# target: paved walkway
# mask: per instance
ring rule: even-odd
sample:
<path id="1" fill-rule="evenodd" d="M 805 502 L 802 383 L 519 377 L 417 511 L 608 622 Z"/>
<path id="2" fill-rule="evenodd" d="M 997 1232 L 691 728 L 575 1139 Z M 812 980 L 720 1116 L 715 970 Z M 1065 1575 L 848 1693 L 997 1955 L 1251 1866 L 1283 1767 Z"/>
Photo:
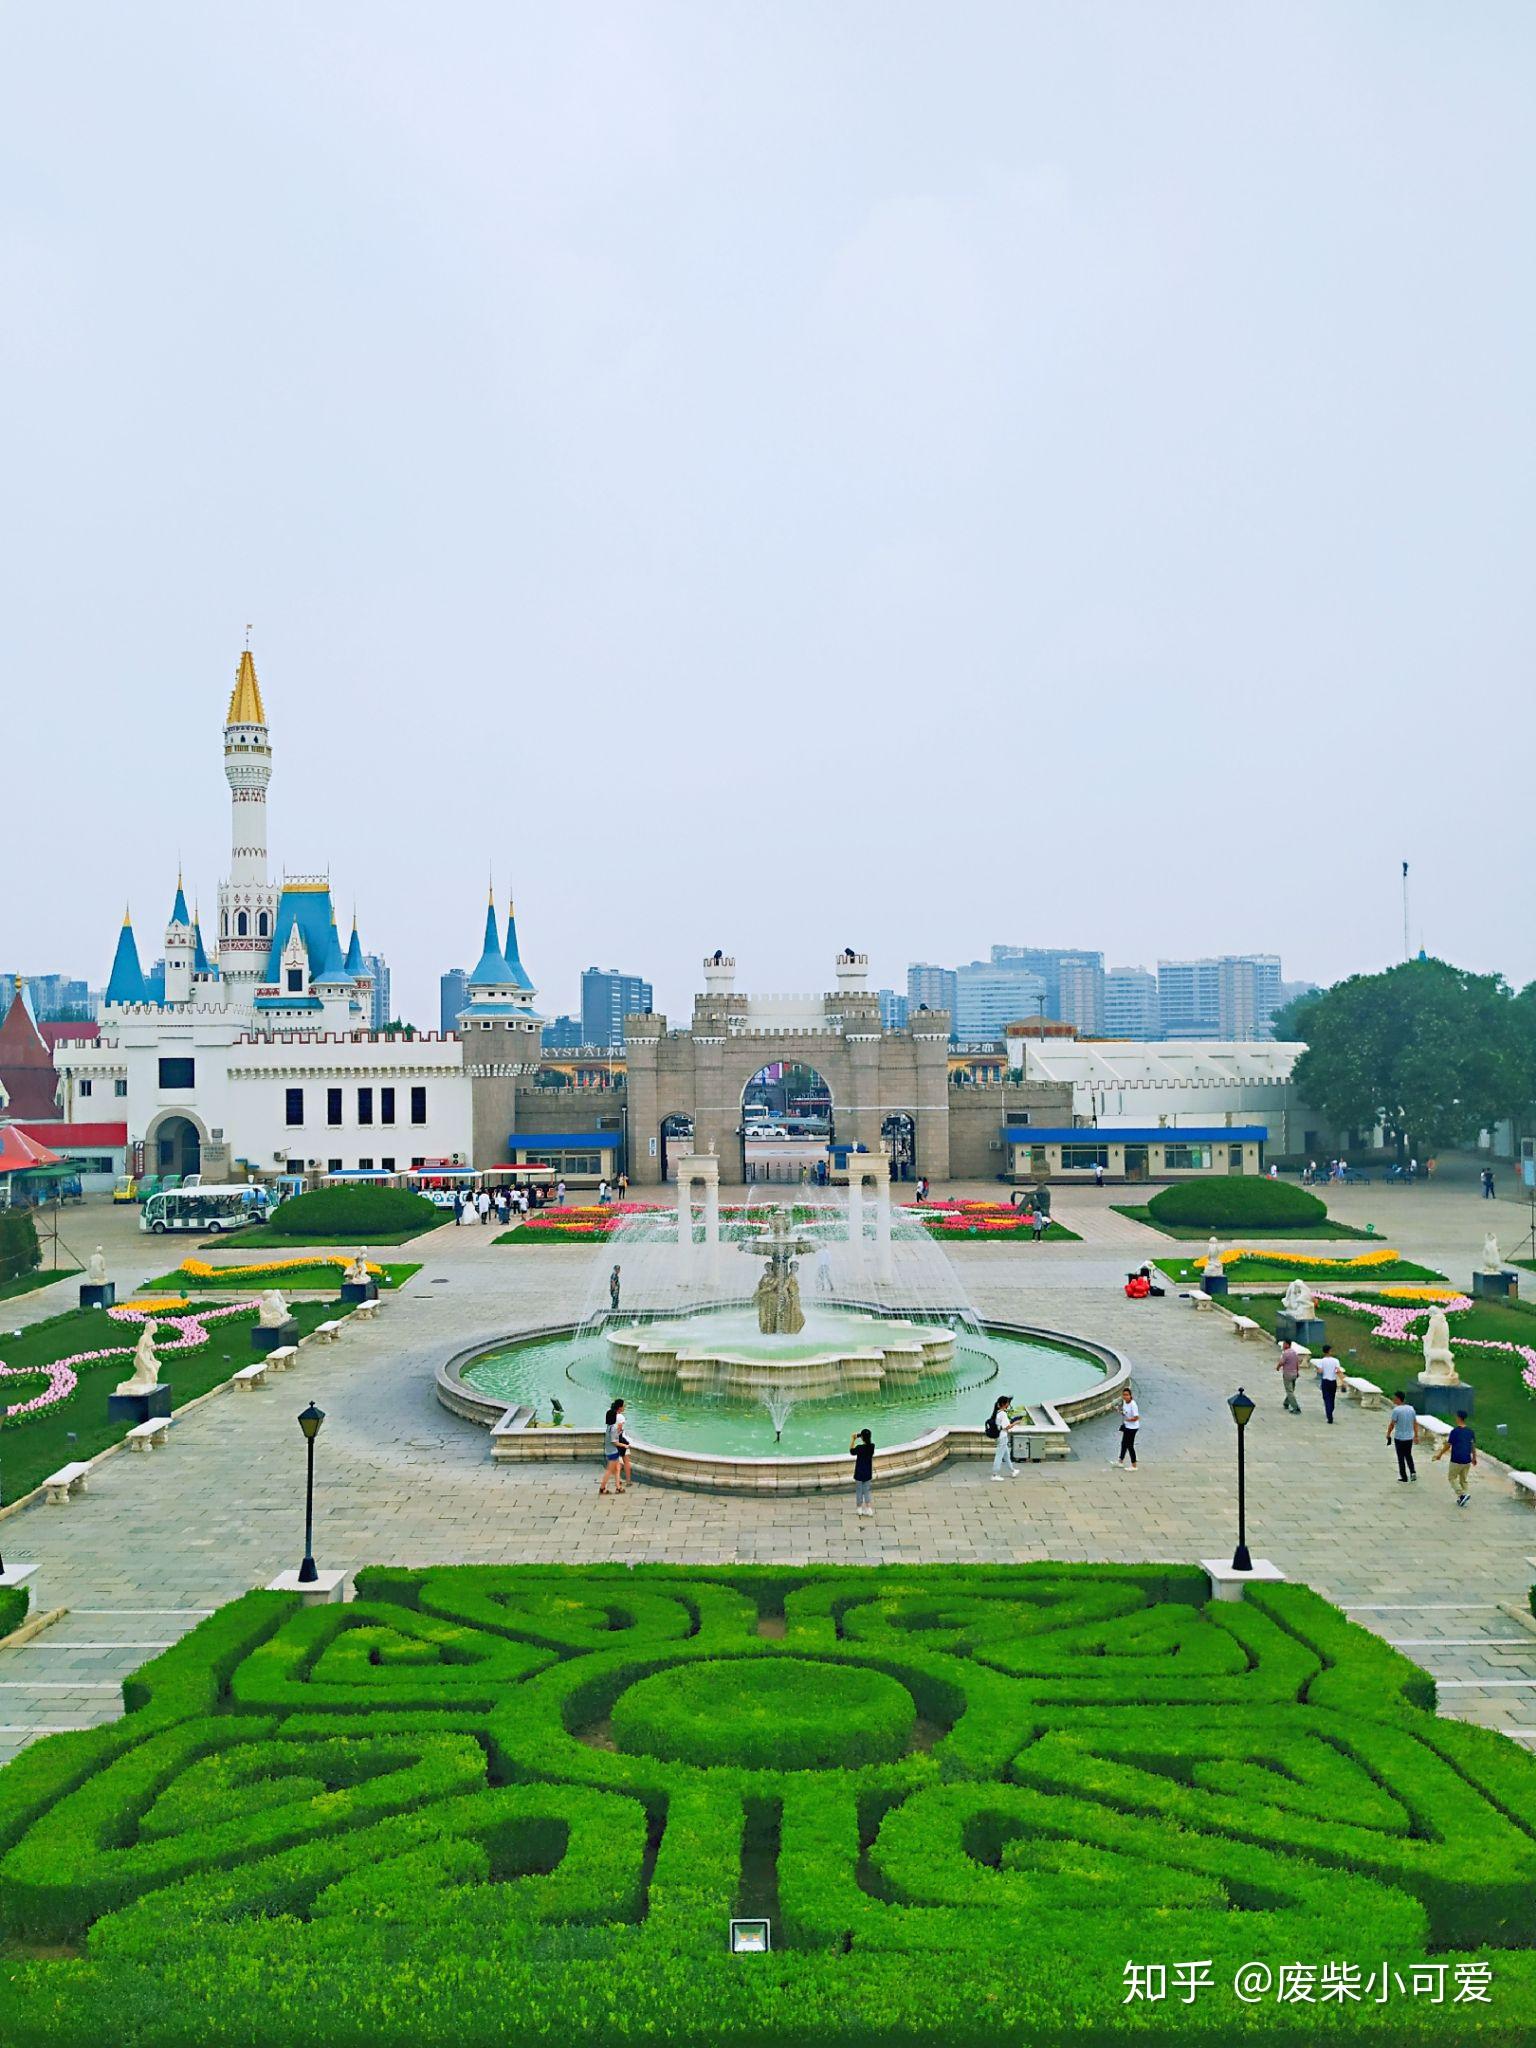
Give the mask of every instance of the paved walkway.
<path id="1" fill-rule="evenodd" d="M 1141 1469 L 1118 1468 L 1113 1417 L 1077 1430 L 1072 1459 L 1023 1467 L 1006 1487 L 992 1484 L 985 1464 L 961 1464 L 879 1495 L 872 1520 L 855 1519 L 850 1496 L 755 1501 L 643 1488 L 601 1499 L 588 1469 L 494 1467 L 484 1432 L 450 1417 L 434 1400 L 433 1368 L 466 1345 L 569 1316 L 585 1294 L 592 1250 L 493 1246 L 491 1231 L 443 1229 L 400 1254 L 428 1262 L 371 1326 L 352 1325 L 336 1347 L 306 1346 L 295 1369 L 256 1395 L 218 1397 L 177 1423 L 165 1452 L 111 1458 L 93 1474 L 91 1494 L 63 1508 L 31 1507 L 0 1523 L 6 1555 L 39 1563 L 43 1606 L 68 1605 L 69 1619 L 0 1658 L 0 1757 L 43 1729 L 90 1724 L 118 1712 L 120 1678 L 223 1601 L 296 1563 L 302 1547 L 303 1443 L 294 1418 L 312 1398 L 328 1415 L 318 1443 L 317 1555 L 326 1567 L 474 1561 L 965 1561 L 1198 1559 L 1233 1547 L 1235 1446 L 1225 1399 L 1244 1378 L 1261 1405 L 1249 1431 L 1250 1544 L 1419 1659 L 1441 1681 L 1444 1711 L 1536 1738 L 1536 1640 L 1502 1609 L 1527 1597 L 1536 1526 L 1497 1476 L 1481 1474 L 1471 1510 L 1456 1511 L 1443 1464 L 1399 1487 L 1381 1418 L 1342 1405 L 1332 1429 L 1309 1392 L 1300 1418 L 1283 1414 L 1270 1352 L 1172 1300 L 1131 1304 L 1120 1294 L 1130 1230 L 1146 1256 L 1157 1240 L 1109 1212 L 1118 1190 L 1063 1195 L 1058 1211 L 1083 1243 L 958 1246 L 953 1258 L 979 1309 L 1109 1341 L 1131 1356 L 1145 1419 Z M 1512 1244 L 1524 1206 L 1440 1190 L 1348 1191 L 1335 1207 L 1378 1222 L 1401 1249 L 1464 1279 L 1491 1219 Z M 104 1242 L 121 1283 L 168 1267 L 167 1242 L 131 1236 L 109 1212 L 89 1214 L 82 1242 Z"/>

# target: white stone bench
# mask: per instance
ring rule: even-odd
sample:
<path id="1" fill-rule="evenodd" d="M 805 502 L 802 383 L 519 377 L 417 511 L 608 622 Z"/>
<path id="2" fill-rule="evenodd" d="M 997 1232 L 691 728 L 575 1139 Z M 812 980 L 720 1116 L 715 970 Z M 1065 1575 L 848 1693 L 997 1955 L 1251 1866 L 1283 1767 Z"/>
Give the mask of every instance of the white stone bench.
<path id="1" fill-rule="evenodd" d="M 1517 1499 L 1522 1499 L 1528 1504 L 1536 1505 L 1536 1473 L 1510 1468 L 1508 1475 L 1514 1488 Z"/>
<path id="2" fill-rule="evenodd" d="M 265 1385 L 267 1376 L 268 1364 L 265 1358 L 237 1371 L 233 1376 L 233 1383 L 237 1390 L 248 1391 Z"/>
<path id="3" fill-rule="evenodd" d="M 152 1417 L 131 1428 L 124 1439 L 132 1451 L 144 1452 L 166 1444 L 171 1417 Z"/>
<path id="4" fill-rule="evenodd" d="M 275 1348 L 266 1355 L 266 1363 L 269 1369 L 280 1372 L 291 1368 L 297 1359 L 297 1347 L 290 1345 Z"/>
<path id="5" fill-rule="evenodd" d="M 327 1320 L 318 1325 L 312 1333 L 317 1340 L 327 1343 L 336 1343 L 342 1331 L 342 1323 L 338 1320 Z"/>
<path id="6" fill-rule="evenodd" d="M 1347 1398 L 1358 1403 L 1365 1409 L 1379 1409 L 1384 1405 L 1385 1395 L 1380 1387 L 1364 1377 L 1344 1374 L 1342 1381 Z"/>
<path id="7" fill-rule="evenodd" d="M 381 1306 L 381 1301 L 377 1298 L 356 1303 L 351 1312 L 359 1321 L 372 1321 L 377 1315 Z"/>
<path id="8" fill-rule="evenodd" d="M 1238 1337 L 1245 1340 L 1251 1336 L 1261 1334 L 1261 1325 L 1251 1317 L 1233 1314 L 1230 1318 L 1231 1326 Z"/>
<path id="9" fill-rule="evenodd" d="M 1432 1414 L 1419 1413 L 1416 1417 L 1416 1441 L 1423 1443 L 1431 1443 L 1437 1447 L 1450 1437 L 1451 1424 Z"/>
<path id="10" fill-rule="evenodd" d="M 1205 1293 L 1203 1289 L 1197 1288 L 1186 1296 L 1195 1310 L 1208 1310 L 1212 1304 L 1212 1297 Z"/>
<path id="11" fill-rule="evenodd" d="M 73 1462 L 62 1467 L 43 1481 L 48 1504 L 65 1504 L 74 1492 L 84 1493 L 88 1491 L 89 1464 L 80 1462 Z"/>

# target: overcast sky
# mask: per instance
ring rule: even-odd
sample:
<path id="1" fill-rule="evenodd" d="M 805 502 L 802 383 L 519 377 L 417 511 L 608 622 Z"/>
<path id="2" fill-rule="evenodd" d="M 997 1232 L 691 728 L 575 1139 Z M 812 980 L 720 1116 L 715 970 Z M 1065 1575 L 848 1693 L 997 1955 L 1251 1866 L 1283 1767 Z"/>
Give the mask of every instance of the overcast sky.
<path id="1" fill-rule="evenodd" d="M 275 742 L 269 837 L 274 870 L 324 867 L 394 971 L 398 1009 L 435 1022 L 437 972 L 477 955 L 488 867 L 516 891 L 524 956 L 549 1013 L 574 1007 L 583 964 L 648 973 L 664 1009 L 686 1009 L 705 949 L 734 949 L 745 988 L 822 989 L 845 942 L 899 987 L 909 960 L 966 961 L 995 942 L 1102 947 L 1113 963 L 1234 950 L 1280 951 L 1287 974 L 1326 980 L 1401 953 L 1400 859 L 1412 861 L 1414 944 L 1521 982 L 1536 976 L 1531 820 L 1536 9 L 1513 4 L 732 5 L 97 4 L 0 16 L 0 663 L 6 835 L 0 966 L 103 977 L 127 895 L 148 957 L 158 951 L 180 854 L 208 918 L 230 841 L 219 726 L 248 620 Z"/>

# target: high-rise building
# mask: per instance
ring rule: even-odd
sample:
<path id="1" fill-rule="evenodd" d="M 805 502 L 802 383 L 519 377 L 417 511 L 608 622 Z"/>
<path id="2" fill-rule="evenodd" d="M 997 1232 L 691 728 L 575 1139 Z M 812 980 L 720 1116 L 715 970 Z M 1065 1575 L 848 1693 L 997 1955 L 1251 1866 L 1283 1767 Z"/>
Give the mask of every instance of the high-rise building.
<path id="1" fill-rule="evenodd" d="M 1107 969 L 1104 978 L 1104 1032 L 1109 1037 L 1145 1040 L 1159 1037 L 1158 979 L 1142 966 Z"/>
<path id="2" fill-rule="evenodd" d="M 956 999 L 956 971 L 926 963 L 909 964 L 907 975 L 907 996 L 910 1014 L 921 1008 L 946 1011 L 953 1017 Z"/>
<path id="3" fill-rule="evenodd" d="M 547 1051 L 578 1050 L 585 1042 L 582 1021 L 578 1016 L 560 1015 L 546 1023 L 543 1027 L 541 1041 L 543 1049 Z"/>
<path id="4" fill-rule="evenodd" d="M 882 1027 L 887 1030 L 906 1028 L 909 1020 L 910 1002 L 907 996 L 887 988 L 877 991 Z"/>
<path id="5" fill-rule="evenodd" d="M 1040 976 L 1045 989 L 1045 1015 L 1074 1024 L 1086 1034 L 1101 1028 L 1102 1009 L 1103 952 L 1090 949 L 1066 949 L 994 945 L 991 949 L 991 964 Z M 1072 991 L 1064 996 L 1064 985 Z"/>
<path id="6" fill-rule="evenodd" d="M 468 969 L 458 967 L 447 971 L 440 976 L 440 1030 L 445 1035 L 457 1030 L 459 1018 L 468 1005 Z"/>
<path id="7" fill-rule="evenodd" d="M 1000 1039 L 1007 1025 L 1045 1012 L 1045 986 L 1042 976 L 984 962 L 973 962 L 956 970 L 952 1036 L 961 1042 Z"/>
<path id="8" fill-rule="evenodd" d="M 1281 964 L 1277 955 L 1231 955 L 1190 961 L 1159 961 L 1158 966 L 1158 993 L 1162 1035 L 1171 1038 L 1219 1038 L 1231 1040 L 1254 1040 L 1268 1036 L 1272 1017 L 1281 1000 Z"/>
<path id="9" fill-rule="evenodd" d="M 20 977 L 28 996 L 34 1018 L 39 1022 L 72 1019 L 88 1020 L 93 1014 L 90 991 L 85 980 L 60 974 L 46 974 Z M 18 978 L 15 973 L 6 973 L 0 981 L 0 1019 L 8 1012 Z"/>
<path id="10" fill-rule="evenodd" d="M 390 970 L 383 956 L 377 953 L 363 955 L 365 966 L 372 978 L 372 987 L 370 1001 L 370 1028 L 376 1032 L 393 1020 Z"/>
<path id="11" fill-rule="evenodd" d="M 627 1015 L 649 1013 L 653 1007 L 653 986 L 639 976 L 624 974 L 616 970 L 600 970 L 594 966 L 583 971 L 581 979 L 581 1016 L 584 1044 L 595 1047 L 622 1047 L 624 1043 L 624 1020 Z"/>

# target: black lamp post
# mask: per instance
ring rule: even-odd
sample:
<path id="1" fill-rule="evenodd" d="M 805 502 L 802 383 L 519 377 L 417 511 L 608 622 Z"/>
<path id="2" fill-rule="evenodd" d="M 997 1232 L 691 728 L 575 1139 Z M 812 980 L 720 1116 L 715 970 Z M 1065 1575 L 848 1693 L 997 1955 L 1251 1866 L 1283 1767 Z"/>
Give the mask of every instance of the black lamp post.
<path id="1" fill-rule="evenodd" d="M 298 1572 L 298 1583 L 307 1584 L 316 1582 L 318 1574 L 313 1552 L 313 1516 L 315 1440 L 324 1418 L 324 1413 L 312 1401 L 297 1419 L 307 1444 L 307 1461 L 305 1554 Z"/>
<path id="2" fill-rule="evenodd" d="M 1233 1556 L 1232 1567 L 1234 1571 L 1252 1571 L 1252 1562 L 1246 1542 L 1245 1509 L 1245 1465 L 1244 1448 L 1246 1427 L 1255 1410 L 1255 1404 L 1240 1387 L 1228 1403 L 1238 1431 L 1238 1542 Z"/>

